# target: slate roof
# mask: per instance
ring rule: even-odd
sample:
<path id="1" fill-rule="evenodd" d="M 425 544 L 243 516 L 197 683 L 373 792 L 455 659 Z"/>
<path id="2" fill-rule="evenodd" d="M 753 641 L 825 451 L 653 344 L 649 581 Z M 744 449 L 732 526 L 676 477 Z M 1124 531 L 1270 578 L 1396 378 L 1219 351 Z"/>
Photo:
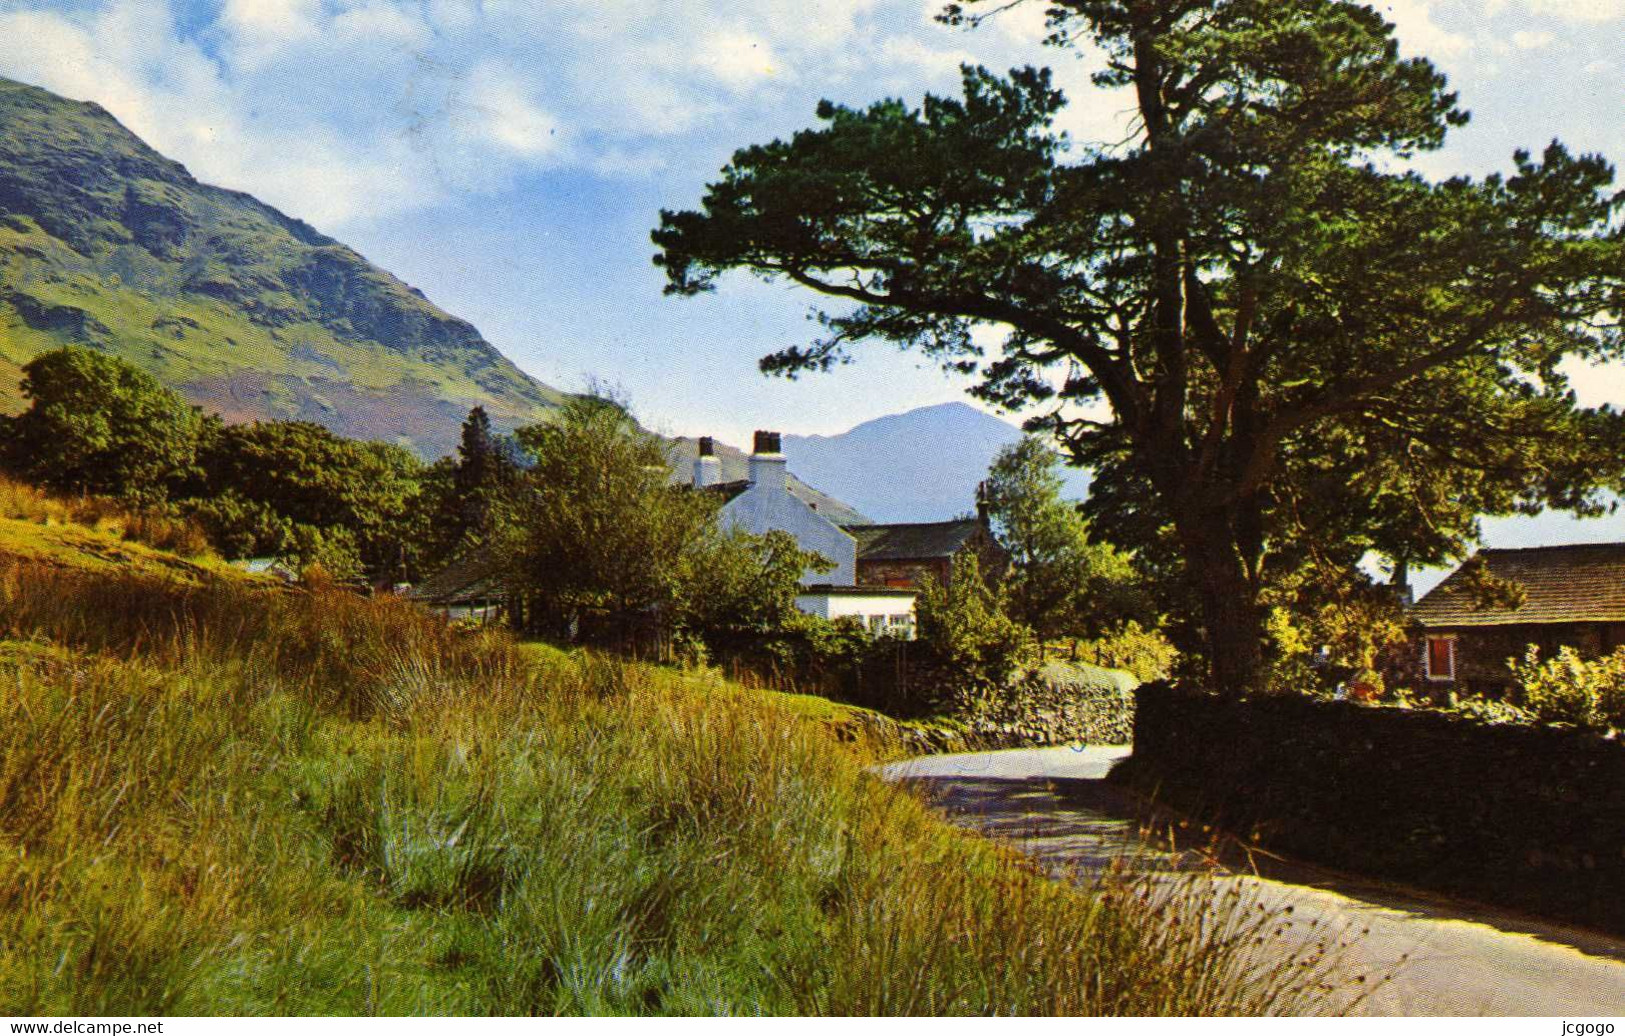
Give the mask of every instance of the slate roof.
<path id="1" fill-rule="evenodd" d="M 1551 623 L 1596 622 L 1625 622 L 1625 542 L 1513 549 L 1486 549 L 1479 553 L 1491 575 L 1519 584 L 1527 597 L 1520 608 L 1478 609 L 1460 568 L 1411 607 L 1411 618 L 1426 627 L 1486 626 Z"/>
<path id="2" fill-rule="evenodd" d="M 921 560 L 951 557 L 968 543 L 980 527 L 979 519 L 968 518 L 932 523 L 871 524 L 842 525 L 843 529 L 857 540 L 858 560 Z"/>
<path id="3" fill-rule="evenodd" d="M 499 560 L 487 551 L 477 549 L 451 563 L 437 573 L 413 587 L 406 596 L 412 599 L 443 606 L 457 605 L 504 598 L 507 594 L 502 582 L 503 571 Z"/>
<path id="4" fill-rule="evenodd" d="M 787 474 L 787 488 L 794 495 L 837 524 L 869 522 L 869 518 L 851 506 L 801 481 L 792 471 Z M 715 489 L 718 485 L 734 488 L 731 495 L 724 495 L 724 503 L 748 486 L 748 454 L 717 440 L 714 444 L 715 454 L 721 465 L 723 481 L 707 488 Z M 691 484 L 692 463 L 697 455 L 697 438 L 678 438 L 671 441 L 668 457 L 672 466 L 671 481 L 677 484 Z"/>

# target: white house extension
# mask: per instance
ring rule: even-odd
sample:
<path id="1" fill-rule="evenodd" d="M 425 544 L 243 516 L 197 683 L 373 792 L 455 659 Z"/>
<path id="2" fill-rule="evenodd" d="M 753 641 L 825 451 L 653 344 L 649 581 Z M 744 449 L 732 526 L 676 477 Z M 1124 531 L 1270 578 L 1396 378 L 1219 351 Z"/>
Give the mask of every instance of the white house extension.
<path id="1" fill-rule="evenodd" d="M 889 635 L 914 640 L 916 630 L 915 607 L 917 594 L 914 590 L 859 586 L 810 585 L 795 599 L 799 610 L 831 620 L 848 617 L 859 619 L 874 636 Z"/>

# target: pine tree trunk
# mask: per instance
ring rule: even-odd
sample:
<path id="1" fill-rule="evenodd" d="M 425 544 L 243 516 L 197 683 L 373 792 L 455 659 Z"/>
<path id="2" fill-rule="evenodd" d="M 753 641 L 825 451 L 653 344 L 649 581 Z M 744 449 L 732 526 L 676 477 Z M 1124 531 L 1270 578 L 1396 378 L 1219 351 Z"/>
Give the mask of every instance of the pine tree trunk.
<path id="1" fill-rule="evenodd" d="M 1185 547 L 1187 571 L 1201 609 L 1211 688 L 1227 697 L 1239 697 L 1262 687 L 1264 627 L 1256 587 L 1242 559 L 1242 551 L 1228 521 L 1207 517 L 1180 524 Z"/>

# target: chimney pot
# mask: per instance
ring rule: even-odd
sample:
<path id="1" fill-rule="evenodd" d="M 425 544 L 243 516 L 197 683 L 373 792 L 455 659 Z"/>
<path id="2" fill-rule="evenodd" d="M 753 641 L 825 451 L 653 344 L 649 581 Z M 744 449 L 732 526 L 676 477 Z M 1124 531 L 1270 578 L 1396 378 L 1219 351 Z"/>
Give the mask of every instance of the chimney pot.
<path id="1" fill-rule="evenodd" d="M 714 439 L 708 435 L 698 439 L 698 452 L 693 465 L 692 485 L 702 488 L 714 485 L 721 481 L 721 462 L 714 454 Z"/>
<path id="2" fill-rule="evenodd" d="M 753 455 L 749 458 L 749 478 L 756 492 L 771 494 L 786 492 L 786 460 L 781 453 L 781 438 L 779 433 L 759 430 L 755 432 Z"/>

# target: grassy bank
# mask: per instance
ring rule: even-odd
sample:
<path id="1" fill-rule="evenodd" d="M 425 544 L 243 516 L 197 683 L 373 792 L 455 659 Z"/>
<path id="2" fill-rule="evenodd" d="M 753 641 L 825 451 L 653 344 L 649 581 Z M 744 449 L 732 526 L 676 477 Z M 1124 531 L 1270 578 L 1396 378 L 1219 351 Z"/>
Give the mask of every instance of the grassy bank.
<path id="1" fill-rule="evenodd" d="M 501 636 L 456 634 L 401 601 L 365 601 L 337 591 L 270 592 L 247 581 L 77 567 L 8 555 L 0 528 L 0 1014 L 731 1012 L 816 1013 L 1193 1013 L 1304 1010 L 1321 1003 L 1323 958 L 1254 960 L 1246 948 L 1267 923 L 1235 905 L 1149 903 L 1129 884 L 1090 894 L 1048 881 L 999 848 L 954 831 L 863 768 L 875 746 L 837 742 L 803 703 L 586 655 L 523 651 Z"/>

